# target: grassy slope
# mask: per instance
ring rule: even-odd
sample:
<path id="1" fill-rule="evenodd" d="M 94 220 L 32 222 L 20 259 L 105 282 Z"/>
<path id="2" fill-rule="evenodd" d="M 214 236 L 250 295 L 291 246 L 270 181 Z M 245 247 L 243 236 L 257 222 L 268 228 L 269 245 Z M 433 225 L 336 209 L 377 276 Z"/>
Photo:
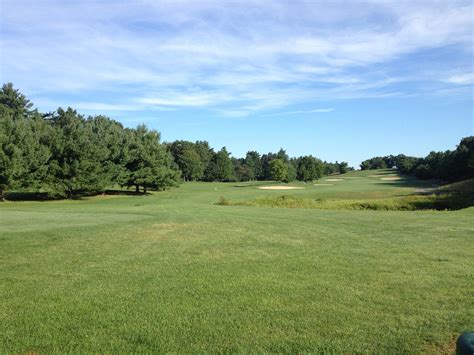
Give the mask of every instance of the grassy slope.
<path id="1" fill-rule="evenodd" d="M 23 202 L 0 203 L 0 351 L 141 351 L 150 350 L 190 352 L 200 351 L 262 350 L 285 352 L 330 350 L 340 352 L 401 352 L 446 351 L 459 331 L 474 327 L 474 258 L 472 247 L 474 240 L 473 208 L 452 212 L 324 211 L 318 210 L 215 206 L 221 194 L 233 200 L 244 200 L 261 196 L 289 194 L 314 198 L 375 198 L 409 194 L 427 184 L 418 181 L 388 182 L 354 172 L 335 186 L 317 187 L 306 184 L 304 190 L 264 191 L 250 185 L 189 183 L 175 190 L 144 197 L 117 196 L 92 198 L 81 201 Z"/>

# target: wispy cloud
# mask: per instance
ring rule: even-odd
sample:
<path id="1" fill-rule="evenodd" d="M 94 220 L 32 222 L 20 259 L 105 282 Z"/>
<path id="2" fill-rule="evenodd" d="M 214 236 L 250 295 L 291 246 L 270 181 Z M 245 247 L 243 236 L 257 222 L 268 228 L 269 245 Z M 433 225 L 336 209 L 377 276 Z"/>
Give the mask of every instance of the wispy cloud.
<path id="1" fill-rule="evenodd" d="M 328 113 L 334 111 L 334 108 L 318 108 L 316 109 L 302 110 L 286 111 L 275 113 L 270 114 L 272 115 L 303 115 L 315 113 Z"/>
<path id="2" fill-rule="evenodd" d="M 439 2 L 387 1 L 344 2 L 343 11 L 339 2 L 275 1 L 218 2 L 174 1 L 128 1 L 108 2 L 89 0 L 78 2 L 19 0 L 3 0 L 2 22 L 0 46 L 3 53 L 0 76 L 1 81 L 12 81 L 39 102 L 46 97 L 54 97 L 88 110 L 129 111 L 148 109 L 184 108 L 207 109 L 218 115 L 240 117 L 297 104 L 318 105 L 319 101 L 358 98 L 376 98 L 416 95 L 419 81 L 443 86 L 436 91 L 462 95 L 466 91 L 452 90 L 456 86 L 473 84 L 472 69 L 473 29 L 472 4 L 468 1 Z M 436 60 L 418 60 L 431 51 L 437 51 Z M 445 77 L 454 64 L 461 73 Z"/>
<path id="3" fill-rule="evenodd" d="M 445 79 L 446 82 L 454 84 L 465 85 L 470 85 L 474 84 L 474 72 L 469 72 L 471 73 L 465 73 L 454 75 L 451 76 Z"/>

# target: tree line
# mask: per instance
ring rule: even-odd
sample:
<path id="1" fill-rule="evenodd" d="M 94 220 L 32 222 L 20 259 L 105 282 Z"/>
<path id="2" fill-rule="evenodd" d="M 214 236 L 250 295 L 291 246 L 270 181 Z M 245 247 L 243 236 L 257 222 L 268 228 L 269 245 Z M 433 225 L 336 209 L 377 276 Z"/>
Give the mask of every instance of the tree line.
<path id="1" fill-rule="evenodd" d="M 376 157 L 363 161 L 360 166 L 362 170 L 366 170 L 390 168 L 395 168 L 403 174 L 412 175 L 422 179 L 437 179 L 450 182 L 458 181 L 471 178 L 474 178 L 474 136 L 470 136 L 462 139 L 454 151 L 449 150 L 442 152 L 431 152 L 425 157 L 418 157 L 406 156 L 402 154 L 395 156 L 391 155 L 382 157 Z"/>
<path id="2" fill-rule="evenodd" d="M 168 149 L 182 174 L 184 181 L 238 181 L 271 180 L 289 182 L 296 180 L 303 181 L 310 181 L 318 179 L 325 175 L 344 173 L 352 169 L 347 162 L 335 163 L 324 162 L 310 155 L 293 158 L 289 157 L 285 150 L 281 149 L 275 153 L 270 152 L 262 155 L 256 151 L 248 151 L 243 159 L 232 157 L 225 147 L 216 152 L 212 149 L 206 141 L 198 141 L 194 142 L 178 140 L 167 144 Z"/>
<path id="3" fill-rule="evenodd" d="M 160 142 L 160 133 L 141 124 L 134 129 L 125 127 L 120 123 L 102 115 L 85 117 L 72 108 L 62 109 L 47 113 L 40 113 L 24 95 L 9 83 L 3 85 L 0 91 L 0 200 L 6 191 L 42 192 L 54 197 L 71 197 L 77 194 L 105 192 L 106 188 L 117 185 L 145 192 L 150 188 L 163 189 L 177 185 L 182 181 L 234 181 L 273 180 L 288 182 L 295 180 L 308 181 L 317 179 L 324 175 L 343 173 L 351 169 L 346 162 L 327 163 L 310 155 L 291 159 L 282 148 L 278 153 L 261 154 L 250 150 L 243 159 L 232 157 L 225 147 L 216 152 L 206 141 L 189 142 L 180 140 L 169 143 Z"/>
<path id="4" fill-rule="evenodd" d="M 70 197 L 77 193 L 99 192 L 104 191 L 109 186 L 117 184 L 123 187 L 134 187 L 138 192 L 141 188 L 146 192 L 147 188 L 163 189 L 177 184 L 179 180 L 179 172 L 165 146 L 160 143 L 160 134 L 141 125 L 134 129 L 125 128 L 119 123 L 104 116 L 84 117 L 71 108 L 65 110 L 60 108 L 56 112 L 43 114 L 32 108 L 32 103 L 10 84 L 4 84 L 0 93 L 0 197 L 5 190 L 30 191 L 41 191 L 57 197 Z"/>

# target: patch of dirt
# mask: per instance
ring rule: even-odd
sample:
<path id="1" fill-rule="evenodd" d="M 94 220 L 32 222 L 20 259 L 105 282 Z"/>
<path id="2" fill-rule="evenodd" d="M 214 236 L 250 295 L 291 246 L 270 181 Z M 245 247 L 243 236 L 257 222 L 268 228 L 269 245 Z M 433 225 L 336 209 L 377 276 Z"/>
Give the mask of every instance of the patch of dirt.
<path id="1" fill-rule="evenodd" d="M 401 177 L 393 176 L 394 177 L 389 177 L 381 178 L 381 180 L 386 181 L 393 181 L 402 180 L 402 178 Z"/>
<path id="2" fill-rule="evenodd" d="M 302 187 L 286 186 L 261 186 L 257 188 L 259 189 L 266 190 L 286 190 L 299 189 L 303 189 Z"/>

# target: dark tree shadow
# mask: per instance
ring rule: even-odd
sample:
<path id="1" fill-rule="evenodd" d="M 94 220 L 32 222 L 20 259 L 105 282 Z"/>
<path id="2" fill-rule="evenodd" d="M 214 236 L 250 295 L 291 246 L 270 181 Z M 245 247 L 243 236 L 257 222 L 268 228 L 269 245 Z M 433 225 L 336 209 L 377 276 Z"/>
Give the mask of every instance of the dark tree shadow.
<path id="1" fill-rule="evenodd" d="M 382 180 L 378 182 L 377 181 L 377 185 L 389 186 L 394 187 L 417 188 L 421 189 L 436 188 L 440 187 L 442 184 L 442 182 L 434 180 L 422 180 L 410 178 L 402 177 L 401 180 L 384 181 Z"/>
<path id="2" fill-rule="evenodd" d="M 47 201 L 58 200 L 62 199 L 61 197 L 57 197 L 51 196 L 47 193 L 29 192 L 6 192 L 4 195 L 5 200 L 10 201 Z"/>
<path id="3" fill-rule="evenodd" d="M 105 191 L 105 195 L 115 195 L 134 196 L 146 196 L 152 194 L 149 192 L 145 192 L 147 193 L 141 192 L 143 191 L 138 192 L 130 190 L 119 190 L 111 189 Z"/>
<path id="4" fill-rule="evenodd" d="M 86 197 L 103 196 L 123 195 L 124 196 L 147 196 L 152 194 L 149 192 L 144 193 L 143 191 L 138 192 L 130 190 L 119 190 L 111 189 L 103 192 L 97 192 L 75 191 L 68 197 L 51 195 L 46 192 L 5 192 L 4 195 L 5 200 L 14 202 L 25 201 L 37 201 L 41 202 L 45 201 L 66 200 L 66 199 L 73 200 L 81 200 Z"/>

